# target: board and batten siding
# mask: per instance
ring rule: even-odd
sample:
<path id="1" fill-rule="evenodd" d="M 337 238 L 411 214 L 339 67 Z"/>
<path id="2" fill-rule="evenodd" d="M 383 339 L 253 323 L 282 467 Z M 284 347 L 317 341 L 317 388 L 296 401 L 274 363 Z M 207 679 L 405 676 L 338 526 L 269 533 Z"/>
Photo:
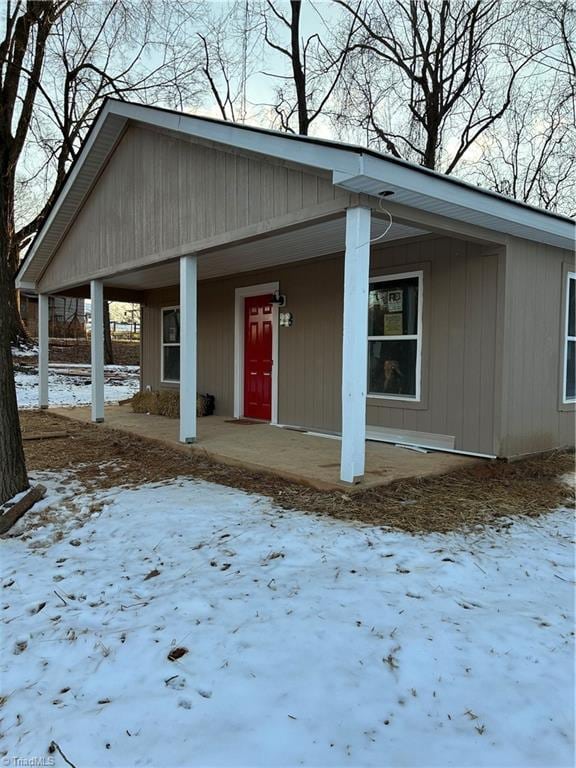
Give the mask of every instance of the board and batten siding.
<path id="1" fill-rule="evenodd" d="M 194 143 L 132 125 L 123 136 L 40 281 L 40 290 L 46 292 L 105 274 L 121 272 L 124 264 L 137 269 L 139 261 L 149 264 L 174 249 L 193 253 L 193 245 L 214 237 L 341 199 L 343 208 L 351 195 L 333 185 L 330 178 L 280 164 Z"/>
<path id="2" fill-rule="evenodd" d="M 498 448 L 498 454 L 509 457 L 525 455 L 563 446 L 574 446 L 575 405 L 562 403 L 563 354 L 565 314 L 565 285 L 567 272 L 574 269 L 574 253 L 564 250 L 512 237 L 507 247 L 503 333 L 502 393 Z"/>
<path id="3" fill-rule="evenodd" d="M 491 454 L 495 453 L 495 388 L 499 255 L 497 250 L 487 251 L 485 247 L 451 238 L 433 237 L 373 249 L 371 260 L 371 276 L 422 269 L 424 273 L 422 402 L 416 403 L 368 398 L 367 425 L 455 436 L 456 449 Z M 230 416 L 233 412 L 234 374 L 234 288 L 278 280 L 288 302 L 283 311 L 293 312 L 294 322 L 290 328 L 279 328 L 279 389 L 278 418 L 280 423 L 338 433 L 341 423 L 341 371 L 343 284 L 343 255 L 198 283 L 198 390 L 216 395 L 216 413 Z M 160 308 L 178 303 L 178 287 L 148 292 L 143 313 L 142 382 L 154 389 L 164 386 L 160 381 Z"/>

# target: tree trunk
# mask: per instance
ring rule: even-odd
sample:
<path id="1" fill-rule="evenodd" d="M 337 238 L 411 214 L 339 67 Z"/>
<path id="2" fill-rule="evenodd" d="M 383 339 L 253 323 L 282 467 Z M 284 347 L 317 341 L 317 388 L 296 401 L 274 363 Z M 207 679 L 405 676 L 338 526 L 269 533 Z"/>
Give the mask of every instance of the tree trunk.
<path id="1" fill-rule="evenodd" d="M 7 209 L 6 238 L 2 246 L 4 250 L 2 256 L 7 266 L 9 273 L 10 310 L 9 323 L 11 344 L 20 347 L 24 346 L 29 347 L 33 346 L 33 341 L 23 323 L 20 313 L 20 309 L 17 292 L 15 285 L 15 277 L 19 264 L 19 248 L 15 236 L 10 236 L 15 230 L 13 218 L 13 206 L 9 204 Z M 12 182 L 6 177 L 6 186 Z M 2 223 L 6 221 L 3 216 Z"/>
<path id="2" fill-rule="evenodd" d="M 10 269 L 8 253 L 10 248 L 9 230 L 4 201 L 0 196 L 0 415 L 0 505 L 28 487 L 28 481 L 19 418 L 11 350 L 12 334 L 17 310 L 12 269 Z"/>
<path id="3" fill-rule="evenodd" d="M 111 329 L 109 305 L 109 301 L 104 301 L 103 304 L 104 326 L 104 362 L 106 365 L 110 365 L 114 364 L 114 358 L 111 334 Z"/>
<path id="4" fill-rule="evenodd" d="M 26 495 L 0 516 L 0 535 L 2 535 L 12 528 L 15 524 L 34 504 L 45 496 L 47 488 L 42 485 L 37 485 L 29 491 Z"/>
<path id="5" fill-rule="evenodd" d="M 14 293 L 12 303 L 13 309 L 10 324 L 11 329 L 10 336 L 11 344 L 17 347 L 32 347 L 34 342 L 24 324 L 21 317 L 19 304 L 14 281 L 12 278 L 10 289 Z"/>
<path id="6" fill-rule="evenodd" d="M 306 76 L 302 64 L 300 46 L 300 22 L 301 0 L 291 0 L 291 23 L 290 27 L 291 33 L 291 58 L 294 82 L 296 93 L 298 113 L 299 135 L 308 135 L 309 127 L 308 102 L 306 90 Z"/>

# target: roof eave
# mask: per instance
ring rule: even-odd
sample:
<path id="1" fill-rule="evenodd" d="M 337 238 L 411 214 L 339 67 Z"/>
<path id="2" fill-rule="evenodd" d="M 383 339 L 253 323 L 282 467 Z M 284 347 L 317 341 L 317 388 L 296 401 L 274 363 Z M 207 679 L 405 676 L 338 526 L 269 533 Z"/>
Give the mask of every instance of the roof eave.
<path id="1" fill-rule="evenodd" d="M 551 215 L 546 211 L 524 205 L 500 196 L 487 194 L 471 185 L 455 183 L 453 179 L 439 175 L 420 174 L 412 168 L 369 155 L 363 155 L 360 172 L 354 176 L 335 171 L 333 178 L 334 184 L 356 193 L 375 196 L 392 193 L 391 199 L 433 213 L 439 203 L 445 204 L 447 217 L 516 237 L 522 237 L 566 249 L 573 249 L 576 241 L 576 221 Z M 479 222 L 479 216 L 485 220 Z"/>
<path id="2" fill-rule="evenodd" d="M 487 229 L 568 249 L 574 248 L 576 225 L 574 221 L 521 203 L 397 159 L 383 157 L 363 148 L 282 134 L 265 130 L 127 102 L 107 100 L 99 112 L 75 162 L 69 171 L 64 185 L 45 222 L 31 246 L 18 272 L 17 286 L 35 286 L 66 230 L 60 223 L 45 244 L 46 237 L 71 196 L 70 212 L 62 215 L 70 225 L 115 146 L 114 131 L 119 136 L 129 121 L 177 132 L 197 138 L 331 172 L 334 184 L 360 194 L 379 195 L 383 190 L 393 191 L 395 200 L 431 213 L 443 206 L 446 217 L 472 224 L 481 215 Z M 42 270 L 29 269 L 43 245 L 45 253 Z M 97 144 L 100 134 L 112 133 L 107 144 L 105 138 L 101 149 Z M 85 184 L 80 174 L 87 167 Z"/>

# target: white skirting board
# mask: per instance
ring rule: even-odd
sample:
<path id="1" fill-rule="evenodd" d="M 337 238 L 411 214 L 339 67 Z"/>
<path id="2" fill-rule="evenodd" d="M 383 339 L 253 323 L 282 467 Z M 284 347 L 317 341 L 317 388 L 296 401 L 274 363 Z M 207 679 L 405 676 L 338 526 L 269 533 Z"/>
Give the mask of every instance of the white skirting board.
<path id="1" fill-rule="evenodd" d="M 395 430 L 379 427 L 366 426 L 366 440 L 390 443 L 399 447 L 412 447 L 481 458 L 496 459 L 497 455 L 460 450 L 455 448 L 455 437 L 433 433 L 416 432 L 405 430 Z M 291 425 L 279 424 L 273 426 L 287 429 L 293 429 L 304 434 L 331 439 L 341 440 L 341 436 L 336 433 L 319 432 Z"/>
<path id="2" fill-rule="evenodd" d="M 455 436 L 398 429 L 393 429 L 382 427 L 368 425 L 366 429 L 366 438 L 369 440 L 390 442 L 440 450 L 446 450 L 450 451 L 455 449 Z"/>

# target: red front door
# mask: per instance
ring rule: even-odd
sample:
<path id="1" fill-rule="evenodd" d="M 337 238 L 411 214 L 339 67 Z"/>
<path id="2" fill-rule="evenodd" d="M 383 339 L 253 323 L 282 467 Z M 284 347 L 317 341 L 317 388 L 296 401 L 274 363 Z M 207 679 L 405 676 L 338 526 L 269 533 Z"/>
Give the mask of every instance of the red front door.
<path id="1" fill-rule="evenodd" d="M 244 353 L 244 417 L 254 418 L 271 421 L 272 372 L 272 364 L 273 307 L 270 303 L 270 295 L 245 298 L 245 330 Z"/>

